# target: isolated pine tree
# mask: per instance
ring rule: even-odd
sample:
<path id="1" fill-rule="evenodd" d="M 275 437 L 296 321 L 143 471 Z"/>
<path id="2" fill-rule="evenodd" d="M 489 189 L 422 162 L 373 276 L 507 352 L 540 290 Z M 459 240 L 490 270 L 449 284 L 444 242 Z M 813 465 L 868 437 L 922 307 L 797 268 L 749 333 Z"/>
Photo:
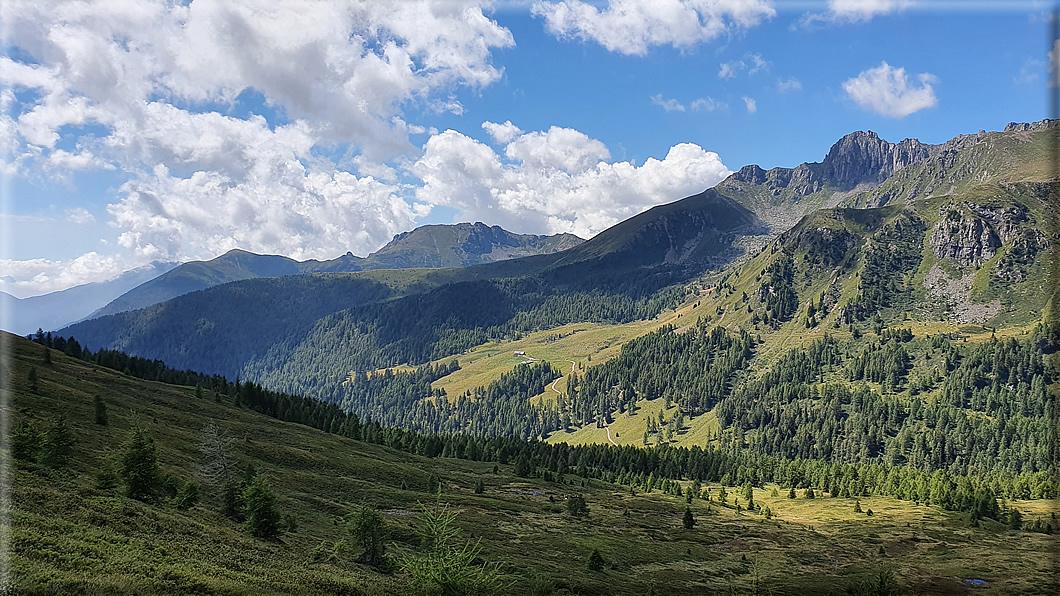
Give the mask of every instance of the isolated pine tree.
<path id="1" fill-rule="evenodd" d="M 385 561 L 385 542 L 387 535 L 387 530 L 382 516 L 374 509 L 363 505 L 360 510 L 352 516 L 347 528 L 354 540 L 363 550 L 357 562 L 375 567 L 381 566 Z"/>
<path id="2" fill-rule="evenodd" d="M 474 490 L 475 495 L 476 494 L 483 494 L 484 492 L 484 484 L 481 478 L 479 478 L 476 483 Z"/>
<path id="3" fill-rule="evenodd" d="M 123 447 L 119 474 L 126 486 L 126 496 L 136 499 L 146 501 L 152 500 L 158 493 L 161 487 L 162 476 L 157 461 L 156 447 L 153 439 L 141 428 L 136 428 Z"/>
<path id="4" fill-rule="evenodd" d="M 30 391 L 35 394 L 39 393 L 38 375 L 37 372 L 36 367 L 31 367 L 28 373 L 27 378 L 28 383 Z"/>
<path id="5" fill-rule="evenodd" d="M 73 439 L 66 423 L 65 416 L 60 414 L 44 434 L 41 452 L 41 463 L 49 467 L 56 468 L 64 467 L 68 463 L 73 447 Z"/>
<path id="6" fill-rule="evenodd" d="M 106 426 L 108 423 L 108 417 L 106 404 L 101 396 L 97 394 L 94 398 L 94 404 L 95 422 L 96 424 Z"/>
<path id="7" fill-rule="evenodd" d="M 28 462 L 35 462 L 38 460 L 43 438 L 35 425 L 29 421 L 23 421 L 17 425 L 11 437 L 11 455 L 17 460 Z"/>
<path id="8" fill-rule="evenodd" d="M 594 548 L 591 552 L 588 559 L 588 568 L 592 571 L 602 571 L 605 565 L 605 562 L 598 549 Z"/>
<path id="9" fill-rule="evenodd" d="M 683 527 L 686 529 L 692 529 L 696 523 L 696 522 L 690 508 L 686 506 L 683 518 Z"/>
<path id="10" fill-rule="evenodd" d="M 251 482 L 243 493 L 245 525 L 252 535 L 259 538 L 270 539 L 276 538 L 279 534 L 281 529 L 280 523 L 281 517 L 276 508 L 276 498 L 267 479 L 264 475 L 257 475 Z"/>
<path id="11" fill-rule="evenodd" d="M 1022 514 L 1018 509 L 1014 508 L 1009 511 L 1008 518 L 1008 525 L 1010 529 L 1015 530 L 1020 530 L 1022 527 Z"/>
<path id="12" fill-rule="evenodd" d="M 244 521 L 244 509 L 243 492 L 246 487 L 245 483 L 230 483 L 225 485 L 222 494 L 222 503 L 221 510 L 222 514 L 236 522 L 240 522 Z"/>
<path id="13" fill-rule="evenodd" d="M 573 517 L 583 517 L 587 516 L 589 512 L 589 508 L 583 496 L 579 494 L 580 495 L 574 495 L 568 498 L 567 503 L 567 512 Z"/>

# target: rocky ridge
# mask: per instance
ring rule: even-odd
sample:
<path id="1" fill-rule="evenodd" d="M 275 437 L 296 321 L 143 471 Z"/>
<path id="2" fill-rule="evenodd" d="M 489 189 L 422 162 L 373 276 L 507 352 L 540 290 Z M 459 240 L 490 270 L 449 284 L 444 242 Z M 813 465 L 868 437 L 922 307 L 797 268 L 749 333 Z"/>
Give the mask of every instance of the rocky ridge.
<path id="1" fill-rule="evenodd" d="M 829 188 L 839 192 L 852 190 L 862 184 L 876 185 L 890 177 L 895 171 L 929 157 L 936 151 L 938 146 L 924 144 L 915 139 L 906 139 L 897 144 L 887 142 L 871 131 L 858 131 L 844 136 L 832 146 L 822 162 L 802 164 L 794 168 L 773 168 L 767 171 L 756 165 L 745 166 L 731 176 L 730 180 L 751 184 L 765 184 L 776 196 L 785 189 L 796 195 L 805 196 Z"/>

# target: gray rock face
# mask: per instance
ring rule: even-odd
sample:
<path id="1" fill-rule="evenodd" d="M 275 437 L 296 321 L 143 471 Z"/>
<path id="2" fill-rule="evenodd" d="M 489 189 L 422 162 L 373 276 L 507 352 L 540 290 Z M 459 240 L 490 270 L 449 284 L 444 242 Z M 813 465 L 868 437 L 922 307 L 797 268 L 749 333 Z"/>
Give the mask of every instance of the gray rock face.
<path id="1" fill-rule="evenodd" d="M 833 145 L 823 162 L 825 176 L 831 185 L 841 190 L 848 190 L 862 183 L 878 184 L 900 169 L 930 156 L 932 152 L 933 146 L 923 144 L 915 139 L 906 139 L 897 144 L 890 143 L 879 138 L 875 132 L 854 132 L 845 136 Z"/>
<path id="2" fill-rule="evenodd" d="M 1035 132 L 1052 128 L 1060 127 L 1060 120 L 1052 119 L 1046 119 L 1044 120 L 1032 123 L 1018 123 L 1014 122 L 1007 124 L 1003 132 Z"/>
<path id="3" fill-rule="evenodd" d="M 940 207 L 940 218 L 935 226 L 930 240 L 936 259 L 950 259 L 964 266 L 977 266 L 993 257 L 1002 244 L 1001 240 L 989 224 L 981 218 L 969 214 L 953 205 Z"/>
<path id="4" fill-rule="evenodd" d="M 1047 237 L 1033 226 L 1026 211 L 1018 206 L 992 207 L 969 203 L 961 205 L 953 204 L 941 206 L 939 212 L 940 218 L 932 232 L 931 243 L 935 256 L 940 259 L 948 258 L 963 266 L 978 266 L 994 257 L 1002 246 L 1008 247 L 1007 253 L 1000 259 L 992 273 L 998 278 L 1015 282 L 1022 281 L 1026 275 L 1025 269 L 1048 244 Z"/>
<path id="5" fill-rule="evenodd" d="M 802 164 L 794 168 L 774 168 L 767 171 L 756 165 L 745 166 L 731 176 L 732 180 L 749 184 L 765 184 L 777 195 L 781 190 L 787 190 L 799 196 L 805 196 L 829 187 L 839 191 L 850 190 L 861 184 L 879 184 L 900 169 L 929 157 L 935 152 L 936 146 L 924 144 L 915 139 L 907 139 L 895 144 L 880 139 L 876 133 L 869 131 L 848 134 L 834 144 L 822 162 Z"/>

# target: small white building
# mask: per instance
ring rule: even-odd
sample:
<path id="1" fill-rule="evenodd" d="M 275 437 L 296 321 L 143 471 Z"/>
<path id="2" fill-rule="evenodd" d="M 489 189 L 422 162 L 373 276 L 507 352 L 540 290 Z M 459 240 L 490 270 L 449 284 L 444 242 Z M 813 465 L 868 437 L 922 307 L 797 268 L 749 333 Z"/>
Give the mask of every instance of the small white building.
<path id="1" fill-rule="evenodd" d="M 526 356 L 524 351 L 514 351 L 513 356 L 514 357 L 524 357 Z"/>

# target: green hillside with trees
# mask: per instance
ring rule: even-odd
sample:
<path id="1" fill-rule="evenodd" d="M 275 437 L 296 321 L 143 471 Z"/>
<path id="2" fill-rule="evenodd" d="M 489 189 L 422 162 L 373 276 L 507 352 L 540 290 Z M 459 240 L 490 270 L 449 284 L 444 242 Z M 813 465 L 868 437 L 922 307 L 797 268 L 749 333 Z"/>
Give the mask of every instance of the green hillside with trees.
<path id="1" fill-rule="evenodd" d="M 512 438 L 416 434 L 370 423 L 325 404 L 108 352 L 67 355 L 74 343 L 46 346 L 5 334 L 13 430 L 4 454 L 12 484 L 11 576 L 16 593 L 299 594 L 679 594 L 724 593 L 827 594 L 964 593 L 964 579 L 982 579 L 1002 593 L 1047 594 L 1056 592 L 1053 502 L 1019 496 L 1020 488 L 990 476 L 928 475 L 909 467 L 860 466 L 771 457 L 720 449 L 571 447 Z M 913 502 L 884 494 L 895 481 Z"/>

